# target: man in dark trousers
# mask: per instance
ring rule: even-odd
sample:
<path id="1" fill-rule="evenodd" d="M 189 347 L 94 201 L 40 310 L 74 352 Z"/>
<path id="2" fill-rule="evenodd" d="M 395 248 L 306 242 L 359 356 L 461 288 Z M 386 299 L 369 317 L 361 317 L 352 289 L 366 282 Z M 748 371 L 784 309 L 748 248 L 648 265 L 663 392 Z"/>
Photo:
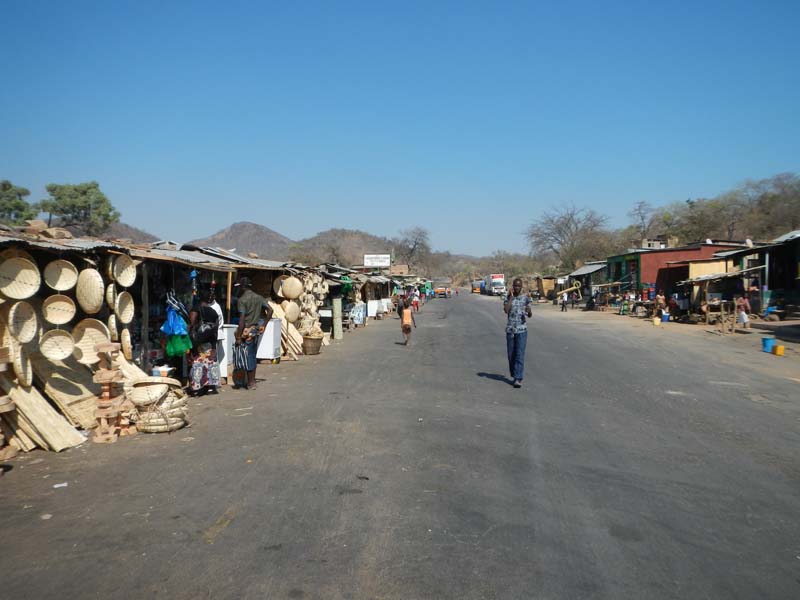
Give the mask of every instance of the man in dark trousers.
<path id="1" fill-rule="evenodd" d="M 522 294 L 522 282 L 521 278 L 514 278 L 512 285 L 512 290 L 504 302 L 504 309 L 507 316 L 506 334 L 509 368 L 513 387 L 520 388 L 524 375 L 524 363 L 527 339 L 527 318 L 532 317 L 531 300 L 528 294 Z"/>
<path id="2" fill-rule="evenodd" d="M 257 363 L 256 354 L 263 323 L 272 318 L 273 310 L 264 298 L 251 290 L 252 284 L 248 277 L 239 277 L 235 287 L 238 292 L 238 300 L 239 324 L 234 336 L 239 358 L 237 366 L 246 371 L 246 381 L 244 385 L 250 390 L 256 389 L 255 372 Z M 237 387 L 243 387 L 241 383 L 234 378 Z"/>

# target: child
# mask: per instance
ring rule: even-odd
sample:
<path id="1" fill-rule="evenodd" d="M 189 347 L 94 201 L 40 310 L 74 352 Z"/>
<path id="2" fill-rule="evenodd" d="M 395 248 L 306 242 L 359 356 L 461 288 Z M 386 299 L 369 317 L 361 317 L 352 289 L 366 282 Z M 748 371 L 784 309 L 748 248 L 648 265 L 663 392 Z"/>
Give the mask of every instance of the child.
<path id="1" fill-rule="evenodd" d="M 401 328 L 404 338 L 404 345 L 408 346 L 410 342 L 410 338 L 412 329 L 412 323 L 415 329 L 416 327 L 416 323 L 408 298 L 405 298 L 403 302 L 403 310 L 401 316 Z"/>

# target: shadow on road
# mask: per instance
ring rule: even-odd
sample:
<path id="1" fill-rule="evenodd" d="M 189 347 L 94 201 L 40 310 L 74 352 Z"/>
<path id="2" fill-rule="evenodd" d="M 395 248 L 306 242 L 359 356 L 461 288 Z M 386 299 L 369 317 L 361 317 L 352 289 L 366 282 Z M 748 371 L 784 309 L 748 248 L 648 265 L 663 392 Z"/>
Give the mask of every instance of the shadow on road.
<path id="1" fill-rule="evenodd" d="M 500 381 L 509 385 L 513 382 L 508 378 L 502 375 L 491 373 L 482 372 L 478 372 L 477 375 L 481 377 L 497 381 Z"/>

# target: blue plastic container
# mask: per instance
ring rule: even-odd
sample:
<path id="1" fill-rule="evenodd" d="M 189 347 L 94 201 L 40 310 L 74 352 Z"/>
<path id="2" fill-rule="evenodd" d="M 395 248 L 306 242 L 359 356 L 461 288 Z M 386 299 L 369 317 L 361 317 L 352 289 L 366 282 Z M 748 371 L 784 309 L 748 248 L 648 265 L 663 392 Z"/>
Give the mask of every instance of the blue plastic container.
<path id="1" fill-rule="evenodd" d="M 764 337 L 766 338 L 762 338 L 762 350 L 767 353 L 771 353 L 776 342 L 776 338 L 770 338 Z"/>
<path id="2" fill-rule="evenodd" d="M 670 314 L 668 313 L 662 312 L 661 320 L 664 324 L 665 323 L 669 322 L 670 318 Z"/>

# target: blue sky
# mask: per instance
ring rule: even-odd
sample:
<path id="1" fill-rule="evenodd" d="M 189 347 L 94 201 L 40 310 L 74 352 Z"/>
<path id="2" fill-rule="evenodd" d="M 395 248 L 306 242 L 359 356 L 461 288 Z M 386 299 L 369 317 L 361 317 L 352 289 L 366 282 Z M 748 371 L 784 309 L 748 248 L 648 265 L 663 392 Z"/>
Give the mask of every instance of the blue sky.
<path id="1" fill-rule="evenodd" d="M 418 224 L 429 228 L 435 248 L 475 254 L 525 250 L 522 232 L 543 210 L 569 203 L 593 208 L 609 216 L 613 226 L 627 224 L 626 212 L 638 199 L 658 204 L 718 194 L 744 180 L 800 169 L 800 111 L 800 2 L 317 2 L 150 2 L 6 0 L 0 4 L 0 63 L 4 86 L 0 98 L 0 176 L 32 190 L 32 201 L 45 197 L 44 185 L 97 180 L 128 223 L 180 242 L 209 234 L 235 221 L 254 220 L 297 240 L 331 227 L 357 228 L 385 236 Z"/>

